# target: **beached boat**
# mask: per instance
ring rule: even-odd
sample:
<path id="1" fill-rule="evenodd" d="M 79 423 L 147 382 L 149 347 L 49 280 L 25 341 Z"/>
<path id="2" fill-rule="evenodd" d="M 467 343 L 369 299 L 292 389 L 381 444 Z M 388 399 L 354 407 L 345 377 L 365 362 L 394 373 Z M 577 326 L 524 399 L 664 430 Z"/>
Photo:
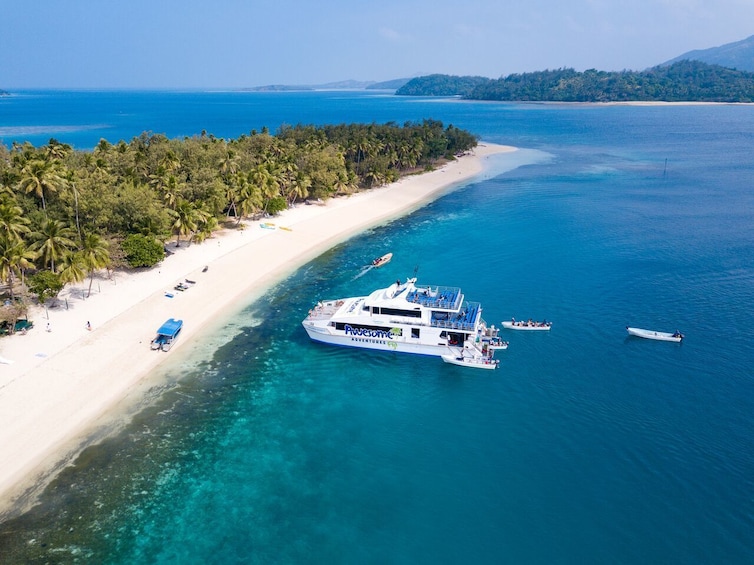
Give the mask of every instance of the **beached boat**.
<path id="1" fill-rule="evenodd" d="M 654 340 L 676 342 L 681 342 L 684 336 L 684 335 L 677 331 L 672 333 L 668 332 L 662 332 L 626 326 L 626 328 L 629 335 Z"/>
<path id="2" fill-rule="evenodd" d="M 543 322 L 529 320 L 527 321 L 517 321 L 513 318 L 511 321 L 502 321 L 502 326 L 507 329 L 518 330 L 530 330 L 547 331 L 551 330 L 552 322 L 542 321 Z"/>
<path id="3" fill-rule="evenodd" d="M 264 223 L 260 223 L 260 227 L 264 229 L 276 230 L 276 226 L 274 223 L 270 223 L 266 222 Z"/>
<path id="4" fill-rule="evenodd" d="M 489 331 L 482 317 L 482 306 L 477 302 L 466 302 L 460 288 L 427 285 L 418 286 L 414 277 L 402 284 L 399 280 L 387 287 L 373 291 L 370 295 L 332 300 L 320 301 L 301 323 L 311 339 L 318 342 L 334 345 L 435 356 L 456 355 L 460 347 L 467 346 L 482 356 L 482 336 Z"/>
<path id="5" fill-rule="evenodd" d="M 374 259 L 371 264 L 375 267 L 379 267 L 389 262 L 392 258 L 393 254 L 392 253 L 388 253 L 380 257 Z"/>
<path id="6" fill-rule="evenodd" d="M 157 335 L 151 342 L 151 350 L 157 350 L 168 351 L 171 347 L 181 332 L 183 321 L 170 318 L 157 330 Z"/>

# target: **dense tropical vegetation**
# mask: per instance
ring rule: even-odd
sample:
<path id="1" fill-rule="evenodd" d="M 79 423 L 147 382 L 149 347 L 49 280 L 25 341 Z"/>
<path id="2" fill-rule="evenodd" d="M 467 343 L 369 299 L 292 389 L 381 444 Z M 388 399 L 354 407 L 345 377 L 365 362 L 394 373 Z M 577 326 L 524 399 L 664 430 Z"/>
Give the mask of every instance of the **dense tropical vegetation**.
<path id="1" fill-rule="evenodd" d="M 684 60 L 668 66 L 658 66 L 645 71 L 604 72 L 591 69 L 581 73 L 569 68 L 510 75 L 496 80 L 484 79 L 469 89 L 469 79 L 478 77 L 454 77 L 446 75 L 433 75 L 414 79 L 398 90 L 396 94 L 425 95 L 460 95 L 468 99 L 504 101 L 602 102 L 656 101 L 679 102 L 683 101 L 702 102 L 754 102 L 754 73 L 726 68 L 697 61 Z"/>
<path id="2" fill-rule="evenodd" d="M 402 86 L 396 91 L 396 95 L 431 96 L 468 96 L 477 87 L 486 83 L 491 82 L 489 78 L 477 76 L 455 76 L 439 74 L 435 74 L 413 78 Z"/>
<path id="3" fill-rule="evenodd" d="M 306 199 L 323 199 L 389 183 L 403 175 L 419 172 L 474 147 L 478 141 L 471 133 L 427 119 L 421 123 L 282 127 L 275 136 L 264 130 L 228 140 L 205 134 L 176 140 L 146 132 L 128 142 L 111 143 L 103 139 L 92 151 L 79 151 L 54 139 L 42 147 L 15 143 L 10 148 L 0 143 L 0 282 L 7 286 L 8 302 L 13 303 L 19 289 L 24 293 L 31 288 L 41 302 L 57 293 L 65 284 L 89 279 L 89 290 L 96 271 L 122 266 L 149 267 L 163 259 L 165 243 L 172 241 L 176 246 L 205 239 L 220 227 L 237 225 L 245 218 L 273 214 Z"/>

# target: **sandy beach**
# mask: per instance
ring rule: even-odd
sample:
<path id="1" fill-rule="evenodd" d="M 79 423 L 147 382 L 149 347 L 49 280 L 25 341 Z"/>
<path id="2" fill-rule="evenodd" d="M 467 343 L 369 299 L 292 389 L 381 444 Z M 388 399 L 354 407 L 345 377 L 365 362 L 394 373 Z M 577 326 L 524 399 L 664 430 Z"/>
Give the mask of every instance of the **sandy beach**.
<path id="1" fill-rule="evenodd" d="M 35 326 L 24 335 L 18 334 L 0 339 L 0 493 L 0 517 L 11 515 L 34 503 L 35 496 L 61 468 L 70 463 L 83 448 L 101 438 L 109 428 L 104 424 L 123 400 L 140 392 L 139 384 L 160 364 L 173 359 L 202 338 L 201 331 L 230 312 L 239 310 L 263 294 L 266 289 L 324 251 L 358 233 L 411 212 L 482 172 L 490 156 L 516 148 L 482 143 L 472 153 L 431 172 L 402 179 L 394 184 L 330 201 L 323 205 L 299 205 L 271 220 L 279 229 L 262 229 L 258 222 L 247 222 L 237 229 L 223 231 L 201 244 L 169 248 L 174 251 L 157 267 L 137 273 L 117 272 L 94 279 L 91 296 L 87 296 L 89 280 L 63 290 L 55 307 L 33 307 L 28 316 Z M 170 316 L 184 320 L 183 332 L 169 353 L 149 349 L 157 328 Z M 185 280 L 195 281 L 186 291 L 176 291 L 174 287 Z"/>

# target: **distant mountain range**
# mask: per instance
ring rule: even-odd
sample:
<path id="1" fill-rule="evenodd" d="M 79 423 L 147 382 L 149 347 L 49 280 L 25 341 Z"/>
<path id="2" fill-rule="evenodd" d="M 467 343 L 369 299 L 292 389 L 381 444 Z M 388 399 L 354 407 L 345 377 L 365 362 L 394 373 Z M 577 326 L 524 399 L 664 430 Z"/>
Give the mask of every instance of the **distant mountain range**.
<path id="1" fill-rule="evenodd" d="M 662 64 L 664 66 L 670 65 L 676 62 L 684 60 L 697 60 L 708 64 L 712 64 L 739 70 L 754 72 L 754 34 L 746 39 L 716 47 L 698 50 L 689 51 Z"/>
<path id="2" fill-rule="evenodd" d="M 407 78 L 401 78 L 383 82 L 347 80 L 314 85 L 269 85 L 246 88 L 241 90 L 247 91 L 266 92 L 297 91 L 328 90 L 396 90 L 406 84 L 411 79 Z"/>

